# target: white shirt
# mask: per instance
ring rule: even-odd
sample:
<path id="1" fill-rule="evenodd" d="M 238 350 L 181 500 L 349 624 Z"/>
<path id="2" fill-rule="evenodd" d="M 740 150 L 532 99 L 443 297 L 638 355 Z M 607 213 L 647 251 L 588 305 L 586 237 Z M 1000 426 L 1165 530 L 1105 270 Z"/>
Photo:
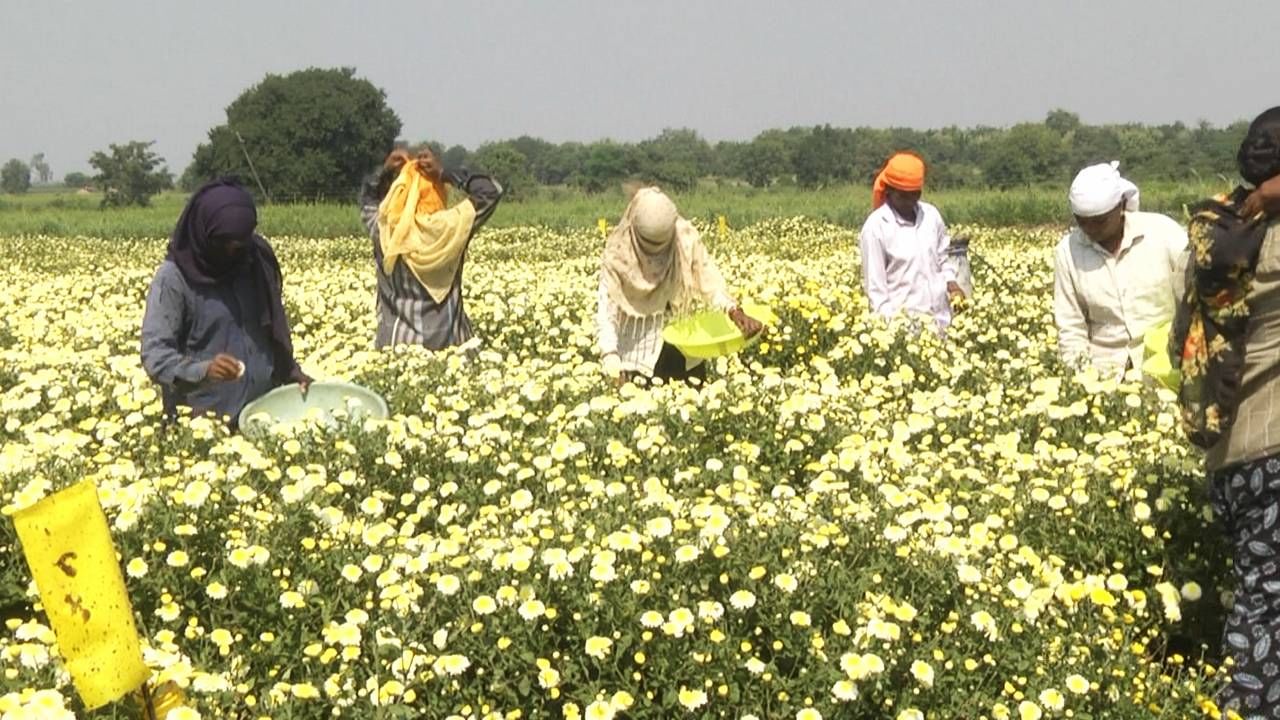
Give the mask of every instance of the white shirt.
<path id="1" fill-rule="evenodd" d="M 864 276 L 864 287 L 872 310 L 889 318 L 901 311 L 932 315 L 943 328 L 950 323 L 952 313 L 946 285 L 956 280 L 955 269 L 946 259 L 946 250 L 951 242 L 939 211 L 929 203 L 918 202 L 914 224 L 902 218 L 887 203 L 872 212 L 865 222 L 859 236 Z"/>
<path id="2" fill-rule="evenodd" d="M 1148 329 L 1171 319 L 1185 283 L 1184 272 L 1187 255 L 1188 237 L 1182 227 L 1169 217 L 1157 213 L 1126 212 L 1123 237 L 1116 255 L 1112 255 L 1076 228 L 1063 237 L 1055 251 L 1054 309 L 1060 355 L 1068 363 L 1079 363 L 1087 359 L 1101 369 L 1123 371 L 1128 364 L 1140 368 L 1143 358 L 1142 337 Z"/>
<path id="3" fill-rule="evenodd" d="M 618 370 L 651 376 L 661 352 L 664 343 L 662 333 L 672 315 L 668 312 L 661 312 L 642 317 L 630 316 L 620 310 L 610 298 L 603 279 L 599 283 L 597 321 L 599 351 L 606 363 L 606 372 L 612 375 Z M 723 292 L 718 292 L 703 300 L 713 307 L 726 312 L 737 306 L 733 298 Z M 686 357 L 686 368 L 697 367 L 703 360 Z M 617 356 L 618 367 L 608 367 L 612 360 L 610 356 Z"/>

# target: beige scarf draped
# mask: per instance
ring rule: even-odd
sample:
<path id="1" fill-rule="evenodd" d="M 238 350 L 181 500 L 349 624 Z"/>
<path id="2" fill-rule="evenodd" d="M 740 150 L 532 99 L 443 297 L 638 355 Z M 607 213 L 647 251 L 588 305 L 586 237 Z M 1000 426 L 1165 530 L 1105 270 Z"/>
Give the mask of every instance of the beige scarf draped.
<path id="1" fill-rule="evenodd" d="M 656 188 L 643 188 L 633 197 L 619 223 L 606 240 L 600 273 L 610 300 L 625 314 L 634 317 L 645 317 L 672 309 L 678 313 L 688 312 L 696 302 L 726 291 L 725 281 L 693 225 L 676 214 L 674 204 Z M 670 227 L 673 221 L 675 229 L 656 239 L 647 238 L 637 228 Z"/>
<path id="2" fill-rule="evenodd" d="M 379 239 L 383 254 L 383 271 L 390 274 L 398 260 L 403 260 L 417 279 L 437 303 L 444 302 L 453 286 L 474 224 L 476 212 L 471 200 L 465 200 L 452 208 L 444 209 L 445 199 L 443 187 L 422 176 L 414 162 L 408 162 L 391 186 L 378 211 Z"/>

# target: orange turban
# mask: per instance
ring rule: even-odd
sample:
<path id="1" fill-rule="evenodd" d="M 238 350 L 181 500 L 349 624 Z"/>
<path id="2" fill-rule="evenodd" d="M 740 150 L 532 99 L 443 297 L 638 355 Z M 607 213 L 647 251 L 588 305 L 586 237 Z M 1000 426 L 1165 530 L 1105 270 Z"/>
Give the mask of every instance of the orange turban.
<path id="1" fill-rule="evenodd" d="M 923 160 L 915 154 L 900 151 L 891 157 L 876 178 L 873 189 L 873 209 L 880 207 L 884 202 L 885 189 L 889 187 L 908 192 L 921 190 L 924 184 L 925 176 L 925 166 Z"/>

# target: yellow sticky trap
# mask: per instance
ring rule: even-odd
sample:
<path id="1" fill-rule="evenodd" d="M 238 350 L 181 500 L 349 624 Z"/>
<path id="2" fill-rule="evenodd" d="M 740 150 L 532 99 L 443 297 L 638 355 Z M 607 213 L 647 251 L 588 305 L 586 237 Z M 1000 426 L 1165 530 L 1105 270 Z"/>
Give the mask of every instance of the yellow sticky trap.
<path id="1" fill-rule="evenodd" d="M 725 215 L 718 215 L 718 232 L 719 238 L 723 239 L 727 234 L 727 221 Z"/>
<path id="2" fill-rule="evenodd" d="M 608 234 L 608 224 L 606 218 L 598 218 L 598 228 L 600 232 L 602 237 L 606 237 Z"/>
<path id="3" fill-rule="evenodd" d="M 138 688 L 151 675 L 143 660 L 132 610 L 104 512 L 98 500 L 96 484 L 86 480 L 53 495 L 14 515 L 15 528 L 69 673 L 87 709 L 103 706 Z"/>

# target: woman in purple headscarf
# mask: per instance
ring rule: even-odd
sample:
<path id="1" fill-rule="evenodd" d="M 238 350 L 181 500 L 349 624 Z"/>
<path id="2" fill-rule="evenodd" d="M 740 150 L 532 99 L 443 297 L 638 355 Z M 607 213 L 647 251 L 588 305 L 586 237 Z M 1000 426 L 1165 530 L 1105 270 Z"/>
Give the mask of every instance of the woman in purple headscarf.
<path id="1" fill-rule="evenodd" d="M 180 217 L 169 242 L 167 254 L 150 285 L 141 334 L 141 361 L 148 375 L 161 386 L 166 413 L 173 417 L 179 404 L 195 412 L 229 416 L 232 425 L 243 407 L 275 386 L 295 382 L 305 391 L 310 381 L 294 359 L 288 321 L 282 303 L 282 277 L 278 261 L 266 240 L 255 233 L 257 215 L 252 196 L 232 180 L 219 180 L 204 185 L 192 195 Z"/>

